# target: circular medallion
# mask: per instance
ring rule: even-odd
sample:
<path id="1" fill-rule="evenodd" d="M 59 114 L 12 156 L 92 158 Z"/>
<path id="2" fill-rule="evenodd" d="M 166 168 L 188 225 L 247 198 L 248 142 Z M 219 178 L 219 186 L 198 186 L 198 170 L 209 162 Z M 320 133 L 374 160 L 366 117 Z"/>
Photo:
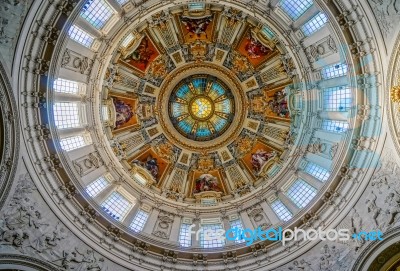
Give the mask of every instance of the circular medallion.
<path id="1" fill-rule="evenodd" d="M 213 75 L 193 75 L 185 78 L 178 83 L 170 95 L 169 104 L 169 115 L 172 123 L 175 128 L 180 134 L 189 139 L 197 141 L 208 141 L 216 138 L 223 134 L 228 128 L 232 122 L 235 110 L 235 104 L 233 94 L 223 82 Z"/>

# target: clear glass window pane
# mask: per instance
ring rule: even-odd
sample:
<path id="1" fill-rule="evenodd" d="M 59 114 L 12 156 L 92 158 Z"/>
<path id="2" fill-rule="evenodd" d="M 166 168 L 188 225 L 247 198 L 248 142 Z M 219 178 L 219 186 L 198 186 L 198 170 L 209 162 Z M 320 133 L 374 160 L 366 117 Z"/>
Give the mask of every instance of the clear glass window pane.
<path id="1" fill-rule="evenodd" d="M 188 224 L 181 224 L 179 236 L 179 242 L 182 247 L 190 247 L 192 242 L 191 238 L 190 227 L 192 225 Z"/>
<path id="2" fill-rule="evenodd" d="M 221 224 L 205 224 L 203 225 L 202 226 L 202 230 L 200 233 L 200 246 L 204 248 L 213 248 L 222 247 L 226 244 L 225 243 L 223 239 L 218 239 L 216 235 L 216 231 L 223 228 Z M 204 235 L 205 230 L 206 231 L 210 231 L 209 232 L 208 236 L 212 239 L 209 240 L 205 240 Z"/>
<path id="3" fill-rule="evenodd" d="M 336 64 L 325 67 L 321 70 L 321 77 L 324 79 L 329 79 L 344 76 L 346 76 L 348 71 L 348 67 L 347 64 L 342 64 L 338 63 L 340 64 Z"/>
<path id="4" fill-rule="evenodd" d="M 81 17 L 85 19 L 94 27 L 99 30 L 103 28 L 114 13 L 112 8 L 103 0 L 88 0 L 84 6 L 81 13 Z"/>
<path id="5" fill-rule="evenodd" d="M 301 28 L 305 36 L 309 36 L 317 31 L 323 27 L 328 20 L 327 16 L 323 13 L 319 13 L 303 25 Z"/>
<path id="6" fill-rule="evenodd" d="M 77 127 L 81 125 L 79 115 L 78 104 L 73 102 L 58 102 L 60 103 L 55 103 L 53 109 L 55 124 L 59 129 Z"/>
<path id="7" fill-rule="evenodd" d="M 130 227 L 133 231 L 138 232 L 142 231 L 147 220 L 149 216 L 150 215 L 146 212 L 142 210 L 139 210 L 135 216 L 133 220 L 130 225 Z"/>
<path id="8" fill-rule="evenodd" d="M 327 181 L 330 175 L 330 172 L 326 169 L 314 163 L 310 162 L 308 162 L 304 170 L 307 173 L 313 176 L 319 180 L 323 182 Z"/>
<path id="9" fill-rule="evenodd" d="M 330 132 L 341 133 L 345 132 L 348 130 L 348 126 L 349 126 L 348 122 L 343 121 L 329 120 L 323 120 L 322 125 L 322 129 Z"/>
<path id="10" fill-rule="evenodd" d="M 72 136 L 70 137 L 64 138 L 60 140 L 60 144 L 63 150 L 68 151 L 69 151 L 80 148 L 86 145 L 85 141 L 83 137 L 84 136 Z"/>
<path id="11" fill-rule="evenodd" d="M 77 26 L 76 25 L 72 25 L 69 30 L 68 33 L 71 39 L 89 48 L 91 47 L 94 41 L 94 37 L 83 30 Z"/>
<path id="12" fill-rule="evenodd" d="M 281 0 L 280 2 L 280 6 L 283 11 L 287 14 L 289 15 L 289 16 L 292 20 L 296 20 L 307 11 L 308 8 L 312 6 L 313 2 L 313 0 Z"/>
<path id="13" fill-rule="evenodd" d="M 78 94 L 79 90 L 79 86 L 77 82 L 59 78 L 53 82 L 53 87 L 54 91 L 63 93 Z"/>
<path id="14" fill-rule="evenodd" d="M 292 214 L 286 206 L 278 199 L 271 203 L 271 207 L 276 214 L 281 220 L 286 221 L 290 220 L 293 216 Z"/>
<path id="15" fill-rule="evenodd" d="M 230 222 L 230 226 L 233 230 L 233 228 L 237 228 L 238 229 L 237 233 L 242 233 L 244 229 L 242 223 L 240 219 L 237 219 Z M 235 238 L 235 243 L 242 243 L 246 241 L 243 239 L 238 239 L 240 238 L 236 239 Z"/>
<path id="16" fill-rule="evenodd" d="M 119 221 L 122 221 L 128 212 L 132 205 L 126 198 L 119 193 L 117 192 L 113 192 L 102 204 L 101 206 L 105 212 L 111 216 L 113 218 Z"/>
<path id="17" fill-rule="evenodd" d="M 317 192 L 316 188 L 313 187 L 303 180 L 298 179 L 300 180 L 295 181 L 288 190 L 287 192 L 287 196 L 300 208 L 302 208 L 306 206 L 315 196 Z"/>
<path id="18" fill-rule="evenodd" d="M 90 183 L 86 188 L 86 191 L 90 197 L 95 197 L 102 191 L 110 184 L 108 180 L 104 177 L 103 176 Z"/>
<path id="19" fill-rule="evenodd" d="M 340 87 L 336 87 L 324 89 L 323 92 L 323 96 L 324 110 L 327 111 L 338 111 L 343 112 L 347 111 L 351 108 L 352 104 L 352 99 L 351 90 L 349 87 L 341 86 Z"/>

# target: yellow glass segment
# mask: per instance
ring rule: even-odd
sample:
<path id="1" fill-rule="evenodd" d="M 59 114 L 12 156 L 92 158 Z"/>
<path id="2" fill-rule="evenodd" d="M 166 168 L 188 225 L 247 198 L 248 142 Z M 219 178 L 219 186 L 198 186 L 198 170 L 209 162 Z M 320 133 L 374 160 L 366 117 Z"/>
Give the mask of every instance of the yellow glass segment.
<path id="1" fill-rule="evenodd" d="M 205 98 L 201 97 L 194 100 L 191 106 L 191 111 L 193 115 L 199 119 L 204 119 L 210 117 L 210 116 L 212 113 L 212 106 L 211 101 Z"/>

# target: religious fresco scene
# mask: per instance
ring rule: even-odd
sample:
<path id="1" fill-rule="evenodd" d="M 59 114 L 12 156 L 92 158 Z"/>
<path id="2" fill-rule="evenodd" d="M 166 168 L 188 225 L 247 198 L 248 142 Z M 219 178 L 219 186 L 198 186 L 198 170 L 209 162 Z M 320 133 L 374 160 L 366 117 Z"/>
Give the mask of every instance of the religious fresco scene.
<path id="1" fill-rule="evenodd" d="M 159 55 L 158 51 L 149 37 L 146 34 L 141 40 L 138 47 L 136 43 L 126 49 L 122 58 L 121 57 L 121 62 L 125 64 L 134 68 L 142 73 L 144 73 L 150 65 Z"/>
<path id="2" fill-rule="evenodd" d="M 134 126 L 138 124 L 138 118 L 136 112 L 136 111 L 138 104 L 138 100 L 136 99 L 132 99 L 120 96 L 111 96 L 112 102 L 115 109 L 115 117 L 114 130 L 116 131 L 125 129 Z"/>

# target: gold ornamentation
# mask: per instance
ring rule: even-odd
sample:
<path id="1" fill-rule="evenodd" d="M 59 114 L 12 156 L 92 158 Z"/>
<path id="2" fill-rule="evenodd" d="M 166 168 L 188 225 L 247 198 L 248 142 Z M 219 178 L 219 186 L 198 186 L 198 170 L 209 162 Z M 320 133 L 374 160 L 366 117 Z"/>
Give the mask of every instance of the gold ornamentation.
<path id="1" fill-rule="evenodd" d="M 160 57 L 151 63 L 148 74 L 153 77 L 158 78 L 163 78 L 166 76 L 167 72 L 166 64 L 165 62 L 165 58 L 161 56 L 162 57 Z"/>
<path id="2" fill-rule="evenodd" d="M 240 137 L 237 141 L 237 148 L 236 150 L 237 154 L 239 157 L 242 156 L 247 153 L 252 149 L 254 141 L 253 143 L 253 141 L 250 137 L 246 136 L 242 137 Z"/>
<path id="3" fill-rule="evenodd" d="M 391 90 L 390 97 L 392 102 L 397 103 L 399 103 L 400 101 L 400 86 L 393 86 Z"/>
<path id="4" fill-rule="evenodd" d="M 217 61 L 221 62 L 225 54 L 225 52 L 221 50 L 218 50 L 217 48 L 216 59 Z"/>
<path id="5" fill-rule="evenodd" d="M 172 55 L 172 56 L 176 62 L 177 63 L 179 64 L 180 63 L 183 61 L 180 53 L 181 52 L 177 52 Z"/>
<path id="6" fill-rule="evenodd" d="M 208 172 L 214 168 L 214 163 L 213 159 L 208 156 L 202 156 L 199 158 L 198 165 L 198 170 L 202 171 L 207 173 Z"/>
<path id="7" fill-rule="evenodd" d="M 232 63 L 233 65 L 232 70 L 236 73 L 246 73 L 249 71 L 253 71 L 254 69 L 253 67 L 248 60 L 247 57 L 235 52 L 233 52 L 233 56 Z"/>
<path id="8" fill-rule="evenodd" d="M 198 40 L 194 43 L 190 44 L 191 53 L 196 60 L 197 61 L 201 61 L 204 59 L 207 52 L 207 44 L 204 42 Z"/>
<path id="9" fill-rule="evenodd" d="M 167 142 L 159 145 L 156 145 L 155 148 L 160 157 L 166 160 L 173 160 L 174 156 L 173 146 Z"/>

